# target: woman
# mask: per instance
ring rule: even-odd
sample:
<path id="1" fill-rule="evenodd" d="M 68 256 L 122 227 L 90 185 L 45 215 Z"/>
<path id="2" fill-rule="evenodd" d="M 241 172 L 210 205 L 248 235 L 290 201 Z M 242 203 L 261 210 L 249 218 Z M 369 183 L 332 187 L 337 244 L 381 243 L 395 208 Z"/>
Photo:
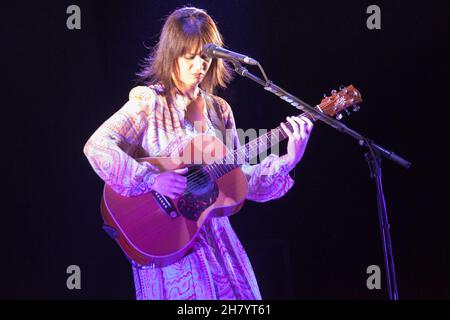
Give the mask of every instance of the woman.
<path id="1" fill-rule="evenodd" d="M 140 75 L 149 85 L 136 87 L 131 90 L 128 102 L 99 128 L 86 143 L 84 152 L 96 173 L 117 192 L 125 196 L 136 196 L 153 190 L 171 198 L 176 198 L 187 188 L 186 169 L 159 173 L 157 168 L 147 163 L 140 163 L 134 159 L 145 156 L 171 156 L 188 139 L 200 133 L 214 135 L 220 130 L 230 132 L 234 141 L 238 141 L 232 110 L 226 101 L 212 94 L 216 86 L 224 87 L 231 79 L 230 68 L 220 59 L 211 60 L 201 55 L 203 44 L 212 43 L 222 47 L 222 38 L 213 20 L 205 11 L 190 6 L 175 11 L 166 19 L 159 41 L 149 58 L 147 66 Z M 132 264 L 137 299 L 262 299 L 251 264 L 227 217 L 210 219 L 202 228 L 191 250 L 181 259 L 168 267 L 152 268 Z M 287 154 L 281 157 L 271 154 L 258 165 L 243 165 L 242 169 L 246 175 L 249 183 L 249 191 L 247 199 L 262 202 L 282 197 L 295 183 L 288 174 L 302 158 L 313 125 L 307 118 L 287 118 L 293 128 L 292 133 L 286 126 L 282 126 L 289 137 Z"/>

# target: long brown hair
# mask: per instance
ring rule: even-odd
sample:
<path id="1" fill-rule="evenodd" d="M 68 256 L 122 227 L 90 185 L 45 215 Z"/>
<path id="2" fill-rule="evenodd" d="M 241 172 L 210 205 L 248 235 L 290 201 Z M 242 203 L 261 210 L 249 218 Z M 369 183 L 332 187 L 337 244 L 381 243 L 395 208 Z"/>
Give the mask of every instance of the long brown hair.
<path id="1" fill-rule="evenodd" d="M 199 9 L 192 7 L 183 7 L 172 12 L 166 19 L 160 35 L 159 41 L 146 59 L 142 70 L 137 74 L 142 82 L 149 84 L 161 83 L 165 86 L 166 97 L 171 104 L 176 87 L 172 79 L 172 74 L 176 74 L 174 69 L 177 59 L 193 48 L 202 48 L 205 43 L 213 43 L 219 46 L 223 46 L 223 40 L 213 19 L 209 16 L 205 10 Z M 213 59 L 208 71 L 200 85 L 203 90 L 212 94 L 218 86 L 224 88 L 232 80 L 231 69 L 222 59 Z"/>

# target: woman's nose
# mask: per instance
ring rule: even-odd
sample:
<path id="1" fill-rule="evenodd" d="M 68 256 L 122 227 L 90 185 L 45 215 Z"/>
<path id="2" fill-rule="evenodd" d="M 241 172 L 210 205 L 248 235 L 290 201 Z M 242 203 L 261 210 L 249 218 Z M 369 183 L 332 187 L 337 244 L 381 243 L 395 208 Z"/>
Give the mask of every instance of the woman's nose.
<path id="1" fill-rule="evenodd" d="M 207 68 L 208 64 L 208 62 L 199 55 L 197 55 L 194 60 L 194 68 L 197 70 L 203 70 Z"/>

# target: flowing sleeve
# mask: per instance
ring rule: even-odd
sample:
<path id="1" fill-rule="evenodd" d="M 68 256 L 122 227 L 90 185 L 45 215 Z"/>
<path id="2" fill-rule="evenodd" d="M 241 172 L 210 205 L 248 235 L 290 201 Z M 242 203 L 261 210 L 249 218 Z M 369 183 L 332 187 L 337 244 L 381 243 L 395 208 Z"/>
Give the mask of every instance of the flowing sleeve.
<path id="1" fill-rule="evenodd" d="M 293 185 L 294 181 L 290 176 L 286 165 L 282 158 L 275 154 L 271 154 L 255 165 L 243 164 L 241 168 L 248 179 L 249 191 L 246 199 L 258 202 L 265 202 L 279 198 L 285 195 Z M 225 100 L 219 98 L 218 101 L 220 105 L 222 113 L 222 119 L 224 119 L 226 132 L 226 139 L 232 139 L 234 147 L 239 147 L 241 144 L 238 137 L 233 113 L 231 108 Z"/>
<path id="2" fill-rule="evenodd" d="M 133 153 L 140 144 L 143 134 L 149 122 L 148 119 L 154 109 L 155 101 L 155 92 L 148 87 L 140 86 L 134 88 L 130 91 L 129 98 L 125 105 L 102 124 L 93 134 L 88 140 L 83 149 L 84 153 L 93 169 L 103 181 L 118 193 L 124 196 L 135 196 L 149 192 L 150 188 L 147 183 L 152 175 L 156 174 L 159 169 L 147 163 L 140 163 L 133 158 Z"/>

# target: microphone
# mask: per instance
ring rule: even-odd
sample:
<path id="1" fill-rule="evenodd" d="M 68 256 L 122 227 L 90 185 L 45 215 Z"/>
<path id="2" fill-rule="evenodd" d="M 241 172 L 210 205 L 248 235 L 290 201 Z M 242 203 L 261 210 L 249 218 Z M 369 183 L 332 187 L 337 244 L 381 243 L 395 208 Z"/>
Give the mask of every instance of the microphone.
<path id="1" fill-rule="evenodd" d="M 246 64 L 253 65 L 258 65 L 258 61 L 247 56 L 234 52 L 228 50 L 211 43 L 207 43 L 203 47 L 202 53 L 209 58 L 221 58 L 225 60 L 232 60 L 241 62 Z"/>

